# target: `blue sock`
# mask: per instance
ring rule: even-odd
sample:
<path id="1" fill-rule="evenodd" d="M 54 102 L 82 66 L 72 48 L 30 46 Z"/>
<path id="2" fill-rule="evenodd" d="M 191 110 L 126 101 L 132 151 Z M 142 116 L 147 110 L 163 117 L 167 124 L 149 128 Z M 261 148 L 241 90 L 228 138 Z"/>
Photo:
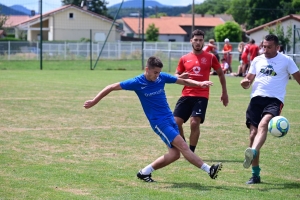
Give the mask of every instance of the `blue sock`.
<path id="1" fill-rule="evenodd" d="M 259 177 L 260 176 L 260 172 L 261 168 L 260 170 L 259 166 L 256 166 L 252 167 L 252 172 L 253 176 Z"/>
<path id="2" fill-rule="evenodd" d="M 257 153 L 256 149 L 253 149 L 252 147 L 253 157 L 254 159 L 256 157 Z"/>

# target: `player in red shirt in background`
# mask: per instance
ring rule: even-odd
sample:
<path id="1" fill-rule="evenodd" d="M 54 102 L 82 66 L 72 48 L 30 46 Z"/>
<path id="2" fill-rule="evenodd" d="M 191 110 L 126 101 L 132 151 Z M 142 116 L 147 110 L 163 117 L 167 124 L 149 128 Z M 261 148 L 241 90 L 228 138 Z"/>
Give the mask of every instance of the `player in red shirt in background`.
<path id="1" fill-rule="evenodd" d="M 214 42 L 216 41 L 214 39 L 210 39 L 208 44 L 207 45 L 203 47 L 203 51 L 205 51 L 211 53 L 215 55 L 218 61 L 220 61 L 220 59 L 218 53 L 217 47 Z"/>
<path id="2" fill-rule="evenodd" d="M 228 63 L 227 63 L 225 58 L 222 58 L 221 63 L 221 67 L 222 69 L 224 74 L 227 74 L 227 72 L 229 68 L 229 67 Z"/>
<path id="3" fill-rule="evenodd" d="M 175 75 L 181 78 L 188 78 L 199 81 L 209 80 L 211 68 L 215 70 L 219 77 L 220 82 L 222 86 L 222 93 L 220 99 L 225 107 L 228 105 L 228 97 L 225 77 L 220 64 L 217 59 L 213 54 L 203 51 L 204 39 L 204 32 L 198 29 L 192 32 L 190 43 L 192 44 L 193 51 L 187 54 L 182 56 L 179 60 Z M 204 122 L 208 102 L 209 94 L 209 88 L 196 88 L 185 86 L 182 91 L 182 95 L 177 102 L 174 112 L 174 116 L 180 132 L 181 136 L 185 139 L 182 125 L 190 118 L 190 128 L 191 132 L 190 137 L 190 149 L 194 152 L 199 139 L 200 133 L 200 123 Z"/>
<path id="4" fill-rule="evenodd" d="M 229 71 L 231 74 L 232 70 L 231 66 L 232 62 L 232 53 L 231 55 L 232 49 L 232 45 L 228 42 L 230 42 L 228 38 L 227 37 L 224 41 L 225 43 L 223 47 L 223 51 L 222 51 L 224 55 L 224 57 L 229 66 Z"/>
<path id="5" fill-rule="evenodd" d="M 250 42 L 250 46 L 249 50 L 250 56 L 250 63 L 252 62 L 255 57 L 259 55 L 259 47 L 255 44 L 255 40 L 253 39 L 251 39 Z"/>
<path id="6" fill-rule="evenodd" d="M 242 76 L 245 76 L 246 74 L 246 72 L 250 64 L 249 58 L 247 57 L 249 57 L 249 53 L 250 43 L 247 43 L 244 47 L 243 52 L 241 57 L 242 61 Z"/>

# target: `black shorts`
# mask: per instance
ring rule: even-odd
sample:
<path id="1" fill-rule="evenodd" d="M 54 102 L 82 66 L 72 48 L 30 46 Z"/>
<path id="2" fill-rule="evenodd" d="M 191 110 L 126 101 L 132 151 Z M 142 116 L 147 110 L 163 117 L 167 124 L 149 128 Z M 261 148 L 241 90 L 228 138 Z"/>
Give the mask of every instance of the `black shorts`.
<path id="1" fill-rule="evenodd" d="M 194 97 L 186 96 L 184 97 L 180 97 L 176 104 L 175 109 L 173 114 L 175 117 L 179 117 L 183 119 L 185 123 L 190 117 L 200 117 L 201 119 L 201 123 L 203 123 L 205 119 L 205 116 L 208 103 L 208 99 L 204 97 Z"/>
<path id="2" fill-rule="evenodd" d="M 274 116 L 279 116 L 283 107 L 283 103 L 278 99 L 276 98 L 266 97 L 256 96 L 251 99 L 248 108 L 246 112 L 246 124 L 249 129 L 250 125 L 251 124 L 257 128 L 260 122 L 264 115 L 268 113 L 273 115 Z"/>

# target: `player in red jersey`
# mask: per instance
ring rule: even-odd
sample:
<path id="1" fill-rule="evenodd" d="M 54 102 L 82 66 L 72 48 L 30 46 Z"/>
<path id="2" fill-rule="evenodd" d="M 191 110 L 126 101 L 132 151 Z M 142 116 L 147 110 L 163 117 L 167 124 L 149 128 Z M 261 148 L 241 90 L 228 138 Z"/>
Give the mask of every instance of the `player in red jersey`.
<path id="1" fill-rule="evenodd" d="M 250 62 L 252 62 L 257 55 L 258 57 L 259 51 L 259 47 L 255 44 L 255 40 L 253 39 L 251 39 L 250 42 L 251 46 L 250 44 L 249 50 L 250 58 Z"/>
<path id="2" fill-rule="evenodd" d="M 250 43 L 247 43 L 244 47 L 243 52 L 241 57 L 242 61 L 242 75 L 245 76 L 246 74 L 246 72 L 249 66 L 250 62 L 248 56 L 249 58 L 249 53 Z"/>
<path id="3" fill-rule="evenodd" d="M 224 106 L 228 106 L 228 99 L 225 76 L 216 57 L 212 54 L 206 52 L 202 50 L 204 43 L 204 32 L 198 29 L 192 32 L 190 43 L 192 44 L 193 51 L 181 57 L 178 64 L 175 75 L 181 78 L 188 78 L 199 81 L 209 80 L 211 68 L 215 70 L 219 77 L 220 82 L 222 86 L 221 100 Z M 205 88 L 197 89 L 191 87 L 185 86 L 182 91 L 182 95 L 177 102 L 174 112 L 174 116 L 180 132 L 181 136 L 185 139 L 182 125 L 190 118 L 190 127 L 191 131 L 190 138 L 190 148 L 194 153 L 200 134 L 200 123 L 204 122 L 208 102 L 209 94 L 209 88 Z"/>
<path id="4" fill-rule="evenodd" d="M 211 53 L 215 55 L 218 61 L 220 61 L 220 59 L 218 54 L 217 45 L 216 47 L 214 39 L 210 39 L 208 44 L 207 45 L 203 47 L 203 51 L 205 51 Z"/>
<path id="5" fill-rule="evenodd" d="M 222 54 L 223 52 L 223 57 L 225 58 L 227 63 L 228 63 L 229 67 L 229 71 L 231 74 L 232 70 L 232 66 L 231 68 L 232 60 L 232 45 L 231 45 L 229 40 L 227 37 L 224 41 L 225 43 L 223 47 Z"/>

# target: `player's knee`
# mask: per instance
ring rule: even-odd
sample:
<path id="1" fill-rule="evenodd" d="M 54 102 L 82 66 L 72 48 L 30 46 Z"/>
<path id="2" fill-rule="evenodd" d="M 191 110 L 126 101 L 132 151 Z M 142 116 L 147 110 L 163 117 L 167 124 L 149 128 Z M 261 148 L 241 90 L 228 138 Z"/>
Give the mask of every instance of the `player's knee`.
<path id="1" fill-rule="evenodd" d="M 194 119 L 195 120 L 191 120 L 190 125 L 192 130 L 196 130 L 199 129 L 201 118 L 200 118 L 196 120 Z"/>

